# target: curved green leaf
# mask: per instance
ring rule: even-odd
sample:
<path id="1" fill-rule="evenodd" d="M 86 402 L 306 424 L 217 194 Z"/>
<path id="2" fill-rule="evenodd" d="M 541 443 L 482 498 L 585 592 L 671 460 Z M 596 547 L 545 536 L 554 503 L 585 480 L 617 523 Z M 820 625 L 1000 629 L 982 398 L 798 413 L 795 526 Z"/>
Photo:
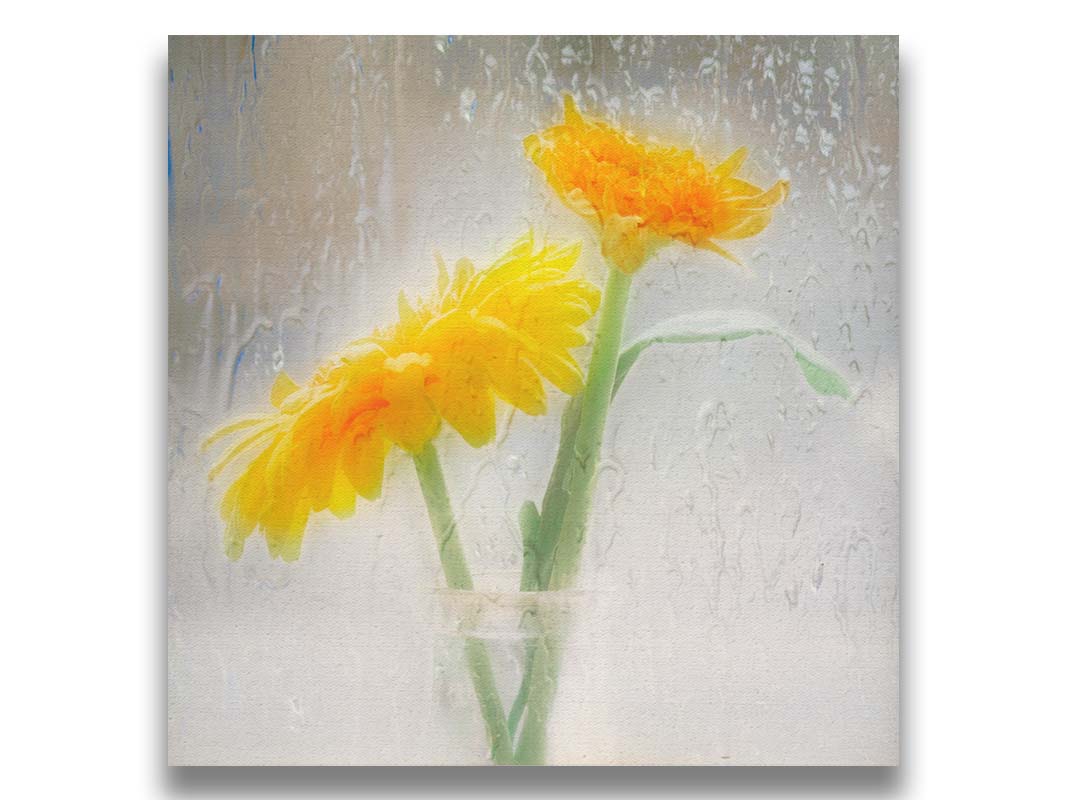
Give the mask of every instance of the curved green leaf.
<path id="1" fill-rule="evenodd" d="M 765 315 L 755 312 L 740 311 L 722 313 L 681 315 L 658 323 L 624 348 L 619 358 L 613 392 L 617 392 L 626 376 L 643 351 L 654 344 L 699 343 L 717 341 L 723 342 L 736 340 L 755 335 L 775 335 L 789 346 L 808 384 L 819 394 L 850 398 L 853 392 L 847 380 L 819 353 Z"/>

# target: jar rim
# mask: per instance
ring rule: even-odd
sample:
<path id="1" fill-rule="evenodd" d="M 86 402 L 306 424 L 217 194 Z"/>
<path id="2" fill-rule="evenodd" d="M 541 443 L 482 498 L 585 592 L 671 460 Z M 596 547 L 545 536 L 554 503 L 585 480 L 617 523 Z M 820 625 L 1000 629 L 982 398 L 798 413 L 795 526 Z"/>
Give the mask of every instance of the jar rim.
<path id="1" fill-rule="evenodd" d="M 516 590 L 474 589 L 458 589 L 447 587 L 434 587 L 433 594 L 444 597 L 497 599 L 502 600 L 510 598 L 528 600 L 539 598 L 579 598 L 585 596 L 590 596 L 595 593 L 585 589 Z"/>

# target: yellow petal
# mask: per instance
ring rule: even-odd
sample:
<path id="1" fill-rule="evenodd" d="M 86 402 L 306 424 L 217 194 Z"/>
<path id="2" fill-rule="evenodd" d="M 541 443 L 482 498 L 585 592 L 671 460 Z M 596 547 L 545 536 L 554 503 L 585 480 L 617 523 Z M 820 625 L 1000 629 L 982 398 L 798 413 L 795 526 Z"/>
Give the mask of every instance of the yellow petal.
<path id="1" fill-rule="evenodd" d="M 535 134 L 530 134 L 524 138 L 522 143 L 524 150 L 529 158 L 536 161 L 536 157 L 541 147 L 541 139 L 539 135 Z"/>
<path id="2" fill-rule="evenodd" d="M 334 489 L 335 480 L 338 470 L 339 441 L 333 438 L 318 448 L 308 466 L 308 486 L 307 490 L 312 511 L 319 512 L 329 507 Z"/>
<path id="3" fill-rule="evenodd" d="M 560 193 L 561 198 L 568 208 L 587 220 L 595 220 L 599 219 L 599 213 L 589 198 L 582 190 L 576 188 L 574 189 L 566 190 Z"/>
<path id="4" fill-rule="evenodd" d="M 365 434 L 354 437 L 345 444 L 341 454 L 340 463 L 350 483 L 359 495 L 367 499 L 376 499 L 380 494 L 383 477 L 384 463 L 388 445 L 384 438 L 376 429 Z"/>
<path id="5" fill-rule="evenodd" d="M 471 446 L 480 447 L 495 439 L 495 413 L 493 400 L 483 371 L 471 363 L 468 355 L 453 360 L 435 382 L 428 384 L 426 388 L 438 412 Z"/>
<path id="6" fill-rule="evenodd" d="M 256 526 L 256 519 L 245 516 L 240 512 L 237 499 L 242 489 L 241 485 L 236 482 L 227 492 L 222 503 L 222 515 L 226 525 L 224 544 L 227 555 L 231 560 L 236 560 L 242 555 L 245 541 L 252 533 Z"/>
<path id="7" fill-rule="evenodd" d="M 534 416 L 543 414 L 548 410 L 545 392 L 541 379 L 534 368 L 524 359 L 520 357 L 493 364 L 494 368 L 491 373 L 493 387 L 503 400 L 527 414 Z"/>
<path id="8" fill-rule="evenodd" d="M 650 229 L 641 225 L 640 217 L 612 215 L 605 219 L 602 240 L 602 249 L 604 256 L 621 271 L 627 274 L 632 274 L 638 270 L 654 252 L 668 242 L 666 238 L 654 235 Z"/>
<path id="9" fill-rule="evenodd" d="M 310 510 L 310 504 L 306 497 L 278 497 L 263 517 L 262 524 L 270 555 L 275 558 L 279 556 L 288 561 L 293 561 L 299 558 L 302 541 Z"/>
<path id="10" fill-rule="evenodd" d="M 260 424 L 270 417 L 264 415 L 241 419 L 226 425 L 216 430 L 207 437 L 201 444 L 201 452 L 205 451 L 215 443 L 229 435 L 237 431 Z"/>
<path id="11" fill-rule="evenodd" d="M 539 415 L 545 413 L 547 406 L 544 388 L 539 374 L 524 356 L 523 350 L 514 339 L 499 331 L 484 338 L 485 345 L 484 358 L 485 368 L 494 389 L 504 401 L 530 415 Z"/>
<path id="12" fill-rule="evenodd" d="M 531 254 L 533 246 L 532 236 L 521 238 L 512 248 L 506 256 L 500 259 L 491 267 L 483 272 L 470 286 L 467 293 L 466 302 L 476 304 L 483 302 L 495 291 L 523 277 L 539 265 L 540 261 Z"/>
<path id="13" fill-rule="evenodd" d="M 231 486 L 224 496 L 221 505 L 221 512 L 226 525 L 224 544 L 228 558 L 237 559 L 242 554 L 245 540 L 257 527 L 262 506 L 261 502 L 263 495 L 263 468 L 270 454 L 261 454 Z"/>
<path id="14" fill-rule="evenodd" d="M 285 536 L 271 554 L 280 556 L 283 560 L 290 563 L 299 559 L 301 552 L 303 536 L 303 531 L 299 535 Z"/>
<path id="15" fill-rule="evenodd" d="M 404 325 L 410 324 L 415 321 L 416 314 L 403 291 L 398 294 L 398 313 L 401 324 Z"/>
<path id="16" fill-rule="evenodd" d="M 735 256 L 711 240 L 698 243 L 695 246 L 715 253 L 743 268 L 747 268 L 745 264 Z"/>
<path id="17" fill-rule="evenodd" d="M 339 518 L 344 519 L 349 517 L 354 513 L 356 506 L 356 490 L 343 470 L 337 468 L 334 472 L 334 481 L 328 505 L 330 511 Z"/>
<path id="18" fill-rule="evenodd" d="M 473 264 L 470 260 L 465 258 L 457 261 L 455 273 L 452 286 L 452 292 L 458 297 L 463 294 L 475 272 Z"/>
<path id="19" fill-rule="evenodd" d="M 789 185 L 787 181 L 780 180 L 766 191 L 751 198 L 747 198 L 737 206 L 739 210 L 754 211 L 762 211 L 770 209 L 784 202 L 788 195 Z"/>
<path id="20" fill-rule="evenodd" d="M 280 371 L 277 376 L 270 392 L 270 403 L 276 408 L 281 408 L 283 401 L 300 388 L 289 376 L 286 372 Z"/>
<path id="21" fill-rule="evenodd" d="M 223 455 L 208 473 L 208 480 L 212 481 L 235 459 L 245 451 L 257 444 L 270 435 L 275 433 L 280 425 L 276 423 L 262 428 L 238 442 L 227 451 Z"/>
<path id="22" fill-rule="evenodd" d="M 557 353 L 540 350 L 529 354 L 530 361 L 543 376 L 560 390 L 567 394 L 574 395 L 580 392 L 583 386 L 583 376 L 580 368 L 575 360 L 568 353 Z"/>
<path id="23" fill-rule="evenodd" d="M 747 157 L 748 152 L 746 147 L 740 147 L 729 157 L 714 168 L 710 173 L 712 178 L 721 180 L 730 177 L 740 168 Z"/>
<path id="24" fill-rule="evenodd" d="M 395 357 L 391 357 L 384 360 L 382 365 L 385 370 L 399 375 L 403 374 L 410 368 L 424 368 L 430 365 L 432 360 L 428 353 L 406 352 Z"/>
<path id="25" fill-rule="evenodd" d="M 472 391 L 466 398 L 452 397 L 442 410 L 442 415 L 449 423 L 465 440 L 471 447 L 479 448 L 495 440 L 496 425 L 494 404 L 489 390 L 484 391 Z"/>
<path id="26" fill-rule="evenodd" d="M 438 432 L 440 420 L 425 390 L 425 369 L 421 356 L 406 354 L 414 357 L 403 362 L 399 371 L 386 370 L 382 381 L 382 397 L 389 404 L 380 411 L 381 424 L 386 437 L 407 451 L 417 453 Z"/>
<path id="27" fill-rule="evenodd" d="M 761 212 L 746 212 L 737 215 L 737 220 L 729 227 L 715 233 L 715 238 L 722 240 L 737 240 L 751 237 L 762 231 L 770 222 L 772 217 L 769 211 Z"/>
<path id="28" fill-rule="evenodd" d="M 518 238 L 506 252 L 501 256 L 487 269 L 483 271 L 482 275 L 489 275 L 493 273 L 502 266 L 508 265 L 517 260 L 530 259 L 534 251 L 534 237 L 532 229 L 528 229 L 526 233 Z"/>
<path id="29" fill-rule="evenodd" d="M 567 125 L 584 125 L 584 119 L 578 109 L 573 96 L 568 93 L 563 95 L 564 109 L 564 123 Z"/>

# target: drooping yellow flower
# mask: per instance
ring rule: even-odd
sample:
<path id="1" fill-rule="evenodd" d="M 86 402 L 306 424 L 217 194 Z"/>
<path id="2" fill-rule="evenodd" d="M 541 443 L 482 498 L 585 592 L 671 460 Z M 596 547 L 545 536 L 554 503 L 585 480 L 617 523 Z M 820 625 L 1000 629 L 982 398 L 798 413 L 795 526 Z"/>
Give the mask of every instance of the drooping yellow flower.
<path id="1" fill-rule="evenodd" d="M 496 397 L 531 415 L 546 412 L 546 398 L 542 377 L 571 395 L 582 388 L 582 373 L 570 350 L 586 342 L 582 327 L 599 307 L 599 290 L 584 280 L 567 277 L 579 254 L 579 246 L 535 248 L 532 237 L 524 238 L 488 269 L 476 273 L 469 260 L 460 260 L 452 277 L 440 261 L 437 292 L 413 305 L 400 295 L 400 321 L 350 344 L 318 370 L 303 388 L 282 372 L 271 390 L 272 412 L 223 426 L 203 446 L 240 434 L 209 474 L 212 479 L 239 458 L 245 466 L 222 498 L 221 511 L 227 526 L 226 549 L 231 559 L 241 556 L 246 538 L 261 528 L 272 556 L 297 559 L 309 514 L 326 510 L 342 518 L 354 512 L 357 495 L 371 500 L 380 494 L 385 456 L 393 445 L 416 454 L 438 433 L 442 418 L 475 447 L 494 439 Z"/>
<path id="2" fill-rule="evenodd" d="M 485 445 L 495 437 L 494 395 L 532 416 L 544 413 L 547 407 L 542 377 L 570 395 L 579 392 L 582 385 L 582 373 L 570 350 L 587 342 L 582 327 L 599 308 L 600 290 L 584 280 L 567 278 L 580 252 L 580 244 L 535 250 L 532 238 L 524 238 L 487 270 L 476 273 L 470 261 L 461 259 L 451 280 L 440 263 L 437 294 L 410 307 L 401 297 L 400 322 L 373 337 L 392 356 L 400 358 L 406 353 L 417 353 L 428 358 L 426 393 L 440 415 L 474 447 Z"/>
<path id="3" fill-rule="evenodd" d="M 603 253 L 621 272 L 633 273 L 659 248 L 675 240 L 709 250 L 737 263 L 741 263 L 717 242 L 747 238 L 760 232 L 770 222 L 772 209 L 786 199 L 789 183 L 781 180 L 765 191 L 734 176 L 748 155 L 744 147 L 711 169 L 691 151 L 643 143 L 602 121 L 584 118 L 569 95 L 564 97 L 564 122 L 524 139 L 527 155 L 544 173 L 550 185 L 570 207 L 594 224 L 601 236 Z"/>

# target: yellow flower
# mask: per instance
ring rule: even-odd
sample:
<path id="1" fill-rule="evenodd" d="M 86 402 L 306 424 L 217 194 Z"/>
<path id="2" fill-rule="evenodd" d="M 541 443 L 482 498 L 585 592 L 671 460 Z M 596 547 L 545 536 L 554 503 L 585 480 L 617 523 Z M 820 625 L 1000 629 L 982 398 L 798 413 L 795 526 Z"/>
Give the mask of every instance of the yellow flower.
<path id="1" fill-rule="evenodd" d="M 303 388 L 282 372 L 271 390 L 272 412 L 226 425 L 206 440 L 203 447 L 240 433 L 209 474 L 212 480 L 238 458 L 245 466 L 224 495 L 220 509 L 227 526 L 226 549 L 231 559 L 240 557 L 247 537 L 261 528 L 271 555 L 296 560 L 310 513 L 327 510 L 342 518 L 354 513 L 357 495 L 371 500 L 380 494 L 385 456 L 393 445 L 415 454 L 438 433 L 443 418 L 474 446 L 482 446 L 495 438 L 495 397 L 534 416 L 547 410 L 542 377 L 570 395 L 582 389 L 582 373 L 569 350 L 586 342 L 582 327 L 599 307 L 599 291 L 586 281 L 567 277 L 579 254 L 579 246 L 535 248 L 532 237 L 526 237 L 489 268 L 477 273 L 468 260 L 460 260 L 452 277 L 440 261 L 437 293 L 412 305 L 400 294 L 400 321 L 352 343 L 320 368 Z"/>
<path id="2" fill-rule="evenodd" d="M 583 118 L 570 95 L 564 97 L 564 123 L 525 138 L 526 154 L 544 173 L 550 185 L 570 207 L 594 224 L 601 236 L 603 254 L 623 272 L 632 274 L 659 248 L 675 240 L 712 251 L 736 263 L 741 263 L 716 242 L 747 238 L 760 232 L 770 222 L 772 209 L 787 197 L 788 183 L 781 180 L 765 191 L 734 176 L 748 153 L 743 147 L 714 168 L 709 168 L 690 151 L 643 143 L 604 122 Z"/>

